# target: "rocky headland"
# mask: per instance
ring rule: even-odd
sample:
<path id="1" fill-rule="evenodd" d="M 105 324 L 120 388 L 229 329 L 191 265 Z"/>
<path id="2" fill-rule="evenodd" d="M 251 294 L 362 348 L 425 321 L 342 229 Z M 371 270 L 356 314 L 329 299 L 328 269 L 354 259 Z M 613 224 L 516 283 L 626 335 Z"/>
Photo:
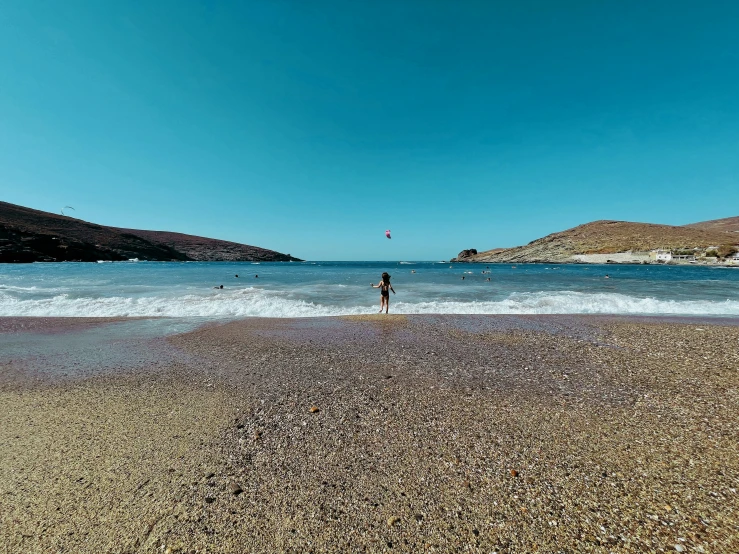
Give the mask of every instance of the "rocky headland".
<path id="1" fill-rule="evenodd" d="M 169 232 L 126 229 L 98 225 L 63 215 L 58 215 L 0 201 L 0 263 L 60 262 L 65 261 L 122 261 L 132 259 L 151 261 L 301 261 L 289 255 L 254 246 L 215 239 Z"/>
<path id="2" fill-rule="evenodd" d="M 510 248 L 500 248 L 479 252 L 475 249 L 465 249 L 451 262 L 509 263 L 602 263 L 610 261 L 617 263 L 637 263 L 650 261 L 649 252 L 656 249 L 703 253 L 710 247 L 722 248 L 727 252 L 739 245 L 739 217 L 680 226 L 605 220 L 592 222 L 534 240 L 526 245 Z"/>

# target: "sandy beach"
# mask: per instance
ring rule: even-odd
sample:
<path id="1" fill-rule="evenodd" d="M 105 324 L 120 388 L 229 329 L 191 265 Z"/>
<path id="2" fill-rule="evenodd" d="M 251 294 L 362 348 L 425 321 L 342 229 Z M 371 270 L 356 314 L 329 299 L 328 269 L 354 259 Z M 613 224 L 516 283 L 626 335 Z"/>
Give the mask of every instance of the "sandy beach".
<path id="1" fill-rule="evenodd" d="M 0 334 L 32 342 L 82 340 L 91 329 L 108 328 L 110 344 L 95 336 L 104 364 L 89 351 L 64 372 L 54 370 L 66 357 L 0 355 L 0 553 L 95 552 L 499 552 L 689 552 L 726 553 L 739 551 L 739 321 L 722 319 L 706 320 L 577 316 L 390 316 L 249 320 L 204 327 L 187 333 L 115 344 L 117 321 L 1 319 Z"/>

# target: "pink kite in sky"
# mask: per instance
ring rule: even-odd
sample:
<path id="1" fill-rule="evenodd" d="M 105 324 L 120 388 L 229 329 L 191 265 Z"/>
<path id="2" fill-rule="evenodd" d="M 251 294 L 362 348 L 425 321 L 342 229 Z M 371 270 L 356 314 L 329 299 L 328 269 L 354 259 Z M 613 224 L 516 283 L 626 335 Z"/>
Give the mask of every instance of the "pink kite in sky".
<path id="1" fill-rule="evenodd" d="M 389 239 L 391 239 L 391 232 L 390 230 L 386 230 L 385 232 L 385 236 Z"/>

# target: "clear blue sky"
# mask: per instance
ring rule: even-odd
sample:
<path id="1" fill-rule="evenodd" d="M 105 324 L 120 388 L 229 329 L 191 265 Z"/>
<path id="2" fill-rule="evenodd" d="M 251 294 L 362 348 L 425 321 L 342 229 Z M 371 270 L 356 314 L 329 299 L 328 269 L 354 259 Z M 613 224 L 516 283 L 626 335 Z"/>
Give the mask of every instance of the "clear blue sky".
<path id="1" fill-rule="evenodd" d="M 676 224 L 739 215 L 739 1 L 619 1 L 376 1 L 128 2 L 10 0 L 0 8 L 0 199 L 56 213 L 64 204 L 76 207 L 76 217 L 108 225 L 177 231 L 255 244 L 309 259 L 448 259 L 464 248 L 512 246 L 595 219 L 619 219 Z"/>

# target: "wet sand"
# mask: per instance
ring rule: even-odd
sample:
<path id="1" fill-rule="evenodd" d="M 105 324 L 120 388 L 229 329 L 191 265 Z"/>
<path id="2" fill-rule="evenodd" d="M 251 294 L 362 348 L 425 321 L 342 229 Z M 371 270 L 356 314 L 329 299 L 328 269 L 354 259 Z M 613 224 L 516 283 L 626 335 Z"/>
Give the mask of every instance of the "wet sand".
<path id="1" fill-rule="evenodd" d="M 122 350 L 116 345 L 101 365 L 90 355 L 79 372 L 54 372 L 49 357 L 0 359 L 0 552 L 451 552 L 735 552 L 739 550 L 739 333 L 738 320 L 697 320 L 571 316 L 388 316 L 289 320 L 253 319 L 144 342 L 147 355 L 111 362 Z M 79 340 L 89 329 L 87 321 L 52 324 L 55 340 Z M 43 332 L 45 323 L 28 319 L 35 332 Z M 17 324 L 4 322 L 0 330 L 17 329 Z"/>

